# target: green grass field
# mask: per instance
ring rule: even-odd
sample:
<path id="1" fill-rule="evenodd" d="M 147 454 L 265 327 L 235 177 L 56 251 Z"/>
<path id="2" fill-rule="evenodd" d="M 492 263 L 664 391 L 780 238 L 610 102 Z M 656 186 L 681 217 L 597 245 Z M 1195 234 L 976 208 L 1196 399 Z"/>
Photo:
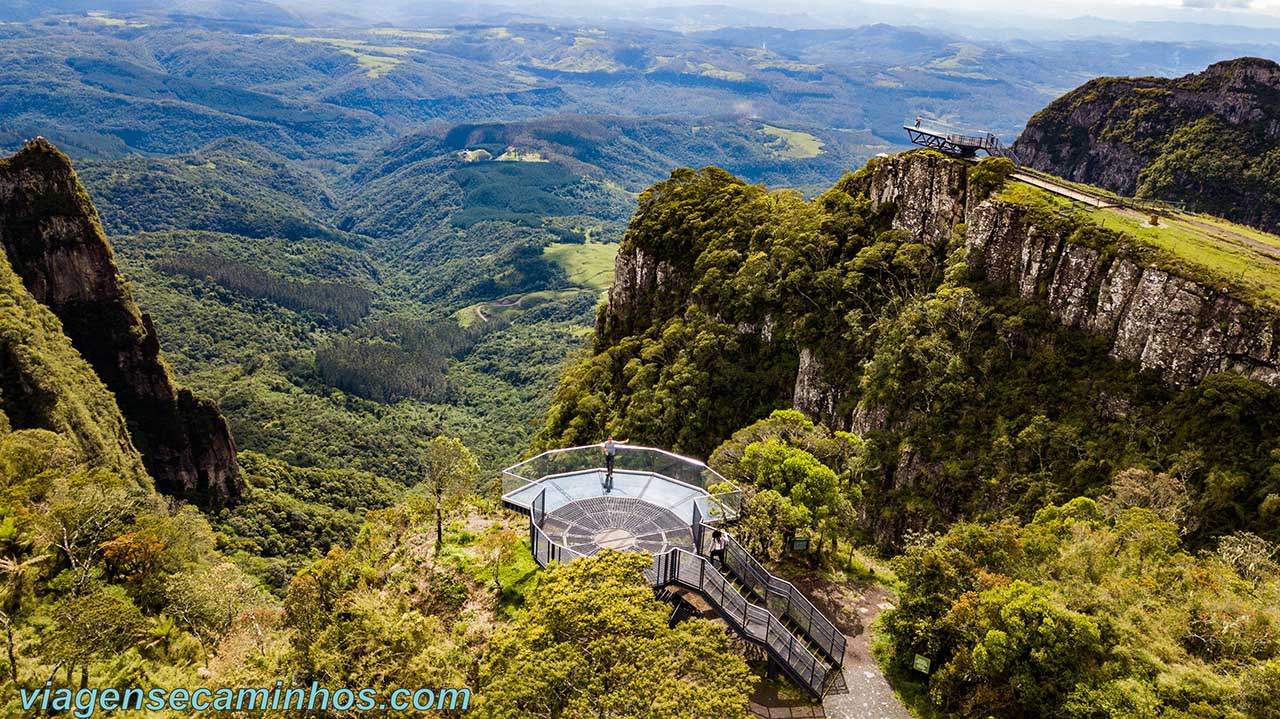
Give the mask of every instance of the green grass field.
<path id="1" fill-rule="evenodd" d="M 1209 233 L 1176 217 L 1161 217 L 1159 226 L 1152 226 L 1145 221 L 1108 209 L 1097 209 L 1090 212 L 1091 217 L 1107 227 L 1121 230 L 1146 244 L 1160 248 L 1195 267 L 1209 271 L 1215 276 L 1231 284 L 1243 286 L 1263 299 L 1272 309 L 1280 309 L 1280 261 L 1243 243 L 1233 241 L 1225 236 Z M 1238 231 L 1239 227 L 1220 219 L 1223 226 L 1230 226 L 1232 231 Z M 1268 244 L 1280 244 L 1280 238 L 1271 237 Z"/>
<path id="2" fill-rule="evenodd" d="M 590 243 L 586 244 L 562 243 L 554 243 L 547 246 L 543 253 L 544 257 L 557 263 L 564 269 L 570 281 L 576 285 L 587 288 L 605 291 L 612 285 L 614 274 L 614 263 L 618 248 L 617 244 Z"/>
<path id="3" fill-rule="evenodd" d="M 1214 217 L 1198 214 L 1162 213 L 1158 218 L 1158 225 L 1152 225 L 1147 217 L 1134 216 L 1133 212 L 1114 208 L 1094 208 L 1019 182 L 1013 182 L 1000 197 L 1013 202 L 1033 201 L 1037 197 L 1047 201 L 1061 214 L 1083 213 L 1101 226 L 1121 232 L 1143 245 L 1156 248 L 1167 254 L 1171 261 L 1159 263 L 1170 271 L 1199 280 L 1211 279 L 1214 284 L 1241 290 L 1244 297 L 1256 305 L 1280 311 L 1280 237 Z M 1266 248 L 1277 248 L 1274 253 Z"/>
<path id="4" fill-rule="evenodd" d="M 453 313 L 452 317 L 462 327 L 469 327 L 480 321 L 501 318 L 511 319 L 528 310 L 551 301 L 570 298 L 585 291 L 582 289 L 570 289 L 566 290 L 543 290 L 505 297 L 495 301 L 477 303 L 463 308 Z M 583 327 L 584 334 L 592 331 L 589 327 Z"/>
<path id="5" fill-rule="evenodd" d="M 1237 224 L 1221 218 L 1203 214 L 1195 214 L 1190 216 L 1198 221 L 1232 233 L 1243 235 L 1257 241 L 1280 249 L 1280 237 L 1251 227 Z"/>
<path id="6" fill-rule="evenodd" d="M 360 68 L 364 70 L 367 77 L 375 79 L 381 77 L 403 62 L 403 57 L 414 52 L 418 52 L 417 47 L 373 45 L 363 41 L 338 38 L 284 35 L 264 35 L 276 39 L 288 39 L 301 43 L 317 43 L 331 46 L 356 59 Z"/>
<path id="7" fill-rule="evenodd" d="M 765 143 L 774 156 L 783 159 L 806 159 L 816 157 L 822 153 L 824 143 L 818 138 L 808 133 L 788 129 L 765 124 L 760 130 L 773 138 Z"/>
<path id="8" fill-rule="evenodd" d="M 376 28 L 368 30 L 368 33 L 376 35 L 414 39 L 427 40 L 439 40 L 448 39 L 451 35 L 447 29 L 431 30 L 411 30 L 392 28 Z"/>

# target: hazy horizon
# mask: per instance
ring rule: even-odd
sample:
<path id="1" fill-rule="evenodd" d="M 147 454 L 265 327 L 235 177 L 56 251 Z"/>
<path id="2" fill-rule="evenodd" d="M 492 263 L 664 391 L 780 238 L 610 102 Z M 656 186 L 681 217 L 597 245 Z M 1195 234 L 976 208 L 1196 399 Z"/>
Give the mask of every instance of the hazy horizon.
<path id="1" fill-rule="evenodd" d="M 1073 25 L 1062 26 L 1060 22 L 1086 23 L 1096 20 L 1130 23 L 1176 23 L 1203 26 L 1206 41 L 1216 41 L 1215 28 L 1226 27 L 1261 30 L 1275 29 L 1280 44 L 1280 0 L 1127 0 L 1120 2 L 1035 2 L 1009 13 L 1007 4 L 981 0 L 909 0 L 905 2 L 848 3 L 835 0 L 815 0 L 798 7 L 761 0 L 641 0 L 637 2 L 600 2 L 585 0 L 553 0 L 546 2 L 495 1 L 476 3 L 426 3 L 397 0 L 370 3 L 347 0 L 308 1 L 282 0 L 276 4 L 304 16 L 335 13 L 387 22 L 440 15 L 481 15 L 503 12 L 541 16 L 575 16 L 585 20 L 623 18 L 646 25 L 646 19 L 667 25 L 676 13 L 686 12 L 690 23 L 739 25 L 776 24 L 792 27 L 854 27 L 871 23 L 916 24 L 941 30 L 949 26 L 964 30 L 1028 27 L 1034 29 L 1073 32 Z M 717 10 L 738 10 L 738 15 L 721 19 L 716 17 Z"/>

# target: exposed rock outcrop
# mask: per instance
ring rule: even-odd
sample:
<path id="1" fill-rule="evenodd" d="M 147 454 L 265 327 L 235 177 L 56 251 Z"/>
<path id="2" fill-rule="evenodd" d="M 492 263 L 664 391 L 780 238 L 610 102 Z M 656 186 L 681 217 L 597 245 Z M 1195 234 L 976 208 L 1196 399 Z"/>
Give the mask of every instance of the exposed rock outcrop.
<path id="1" fill-rule="evenodd" d="M 641 247 L 632 245 L 620 251 L 616 261 L 614 282 L 609 291 L 609 300 L 599 330 L 609 337 L 614 338 L 642 332 L 658 318 L 663 317 L 665 307 L 683 297 L 687 291 L 687 270 L 676 267 L 673 263 L 656 257 Z"/>
<path id="2" fill-rule="evenodd" d="M 878 161 L 869 166 L 869 171 L 860 177 L 859 189 L 878 205 L 892 203 L 896 209 L 893 220 L 894 227 L 906 231 L 923 243 L 930 244 L 948 240 L 957 225 L 965 221 L 966 213 L 967 166 L 935 153 L 908 153 Z"/>
<path id="3" fill-rule="evenodd" d="M 902 154 L 876 163 L 863 178 L 863 190 L 874 202 L 895 204 L 895 226 L 928 241 L 946 240 L 961 224 L 965 225 L 964 246 L 969 266 L 992 285 L 1005 288 L 1024 299 L 1043 302 L 1063 325 L 1109 339 L 1112 358 L 1137 362 L 1175 384 L 1190 384 L 1217 372 L 1232 371 L 1274 386 L 1280 386 L 1280 317 L 1251 306 L 1221 290 L 1152 266 L 1145 266 L 1121 253 L 1106 255 L 1085 244 L 1073 243 L 1052 227 L 1037 226 L 1024 207 L 998 201 L 972 202 L 967 192 L 964 164 L 935 154 L 918 152 Z M 803 380 L 804 398 L 824 396 L 821 379 L 808 377 Z M 797 392 L 797 407 L 801 409 L 801 394 Z"/>
<path id="4" fill-rule="evenodd" d="M 841 415 L 838 411 L 841 402 L 850 396 L 851 388 L 843 387 L 829 381 L 826 377 L 824 361 L 810 348 L 802 348 L 799 353 L 799 362 L 792 402 L 794 408 L 817 420 L 821 421 L 838 430 L 848 430 L 850 423 L 849 418 Z"/>
<path id="5" fill-rule="evenodd" d="M 0 160 L 0 241 L 9 262 L 35 300 L 48 307 L 60 319 L 67 337 L 113 393 L 158 490 L 211 508 L 232 504 L 240 497 L 241 483 L 232 436 L 216 405 L 176 386 L 161 358 L 156 333 L 149 317 L 140 312 L 119 272 L 96 213 L 68 158 L 47 142 L 37 138 L 9 160 Z"/>
<path id="6" fill-rule="evenodd" d="M 990 283 L 1006 287 L 1026 299 L 1042 300 L 1063 325 L 1109 338 L 1112 358 L 1134 361 L 1176 384 L 1192 383 L 1218 372 L 1233 371 L 1273 386 L 1280 386 L 1280 349 L 1276 341 L 1280 321 L 1273 314 L 1252 307 L 1216 288 L 1206 286 L 1156 267 L 1143 266 L 1123 256 L 1106 256 L 1091 247 L 1067 242 L 1066 238 L 1028 223 L 1023 209 L 995 201 L 978 205 L 968 219 L 965 246 L 971 267 L 979 269 Z"/>
<path id="7" fill-rule="evenodd" d="M 5 256 L 0 252 L 0 443 L 10 431 L 41 430 L 52 432 L 64 438 L 69 459 L 76 464 L 110 470 L 147 488 L 152 486 L 141 457 L 133 444 L 124 418 L 110 392 L 64 334 L 61 324 L 48 308 L 35 301 L 10 266 Z"/>

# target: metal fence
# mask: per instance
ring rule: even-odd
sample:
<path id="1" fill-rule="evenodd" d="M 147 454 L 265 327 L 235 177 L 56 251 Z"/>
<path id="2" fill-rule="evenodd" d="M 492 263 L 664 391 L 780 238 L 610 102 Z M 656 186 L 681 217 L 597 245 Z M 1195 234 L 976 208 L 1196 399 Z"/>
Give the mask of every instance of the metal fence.
<path id="1" fill-rule="evenodd" d="M 767 648 L 778 664 L 791 679 L 817 697 L 822 696 L 839 670 L 810 651 L 806 644 L 765 608 L 751 603 L 739 590 L 704 557 L 675 547 L 654 559 L 652 582 L 657 586 L 678 585 L 699 592 L 737 632 Z"/>
<path id="2" fill-rule="evenodd" d="M 762 607 L 753 603 L 705 557 L 677 547 L 655 556 L 645 575 L 654 587 L 677 585 L 699 592 L 733 628 L 744 637 L 764 646 L 789 677 L 816 697 L 822 696 L 840 670 L 840 658 L 832 662 L 815 655 L 804 641 L 779 620 L 779 616 L 795 617 L 785 613 L 788 608 L 800 615 L 804 615 L 800 602 L 791 600 L 789 593 L 782 609 Z M 552 562 L 567 563 L 583 555 L 550 539 L 543 531 L 546 515 L 544 489 L 532 502 L 530 514 L 530 543 L 535 561 L 544 568 Z M 811 614 L 807 619 L 806 632 L 821 631 L 818 619 L 827 620 L 809 603 Z M 726 535 L 727 552 L 741 552 L 749 562 L 755 562 L 736 541 Z M 798 590 L 759 567 L 765 588 L 769 577 L 798 594 Z M 745 571 L 750 567 L 744 559 L 730 560 L 726 557 L 732 571 L 735 563 Z M 825 652 L 834 643 L 820 644 L 815 634 L 805 634 Z M 760 591 L 752 587 L 754 591 L 775 601 L 778 595 Z M 843 635 L 840 635 L 838 658 L 843 656 Z M 699 521 L 694 528 L 701 530 L 707 527 Z M 701 520 L 695 507 L 695 520 Z"/>

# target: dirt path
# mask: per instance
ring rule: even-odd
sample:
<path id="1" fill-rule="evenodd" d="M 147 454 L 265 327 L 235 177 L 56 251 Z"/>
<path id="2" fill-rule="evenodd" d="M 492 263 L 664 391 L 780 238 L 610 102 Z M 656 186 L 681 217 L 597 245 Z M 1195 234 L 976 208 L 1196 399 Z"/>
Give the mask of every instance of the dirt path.
<path id="1" fill-rule="evenodd" d="M 845 630 L 848 641 L 844 663 L 844 692 L 828 694 L 823 703 L 827 719 L 912 719 L 911 714 L 901 703 L 883 675 L 870 647 L 870 627 L 881 611 L 892 608 L 894 599 L 886 589 L 874 585 L 866 588 L 854 607 L 858 620 L 853 632 Z"/>
<path id="2" fill-rule="evenodd" d="M 1103 198 L 1063 185 L 1056 183 L 1038 176 L 1023 172 L 1015 171 L 1010 176 L 1015 179 L 1069 198 L 1097 208 L 1119 208 L 1118 204 L 1114 201 Z"/>

